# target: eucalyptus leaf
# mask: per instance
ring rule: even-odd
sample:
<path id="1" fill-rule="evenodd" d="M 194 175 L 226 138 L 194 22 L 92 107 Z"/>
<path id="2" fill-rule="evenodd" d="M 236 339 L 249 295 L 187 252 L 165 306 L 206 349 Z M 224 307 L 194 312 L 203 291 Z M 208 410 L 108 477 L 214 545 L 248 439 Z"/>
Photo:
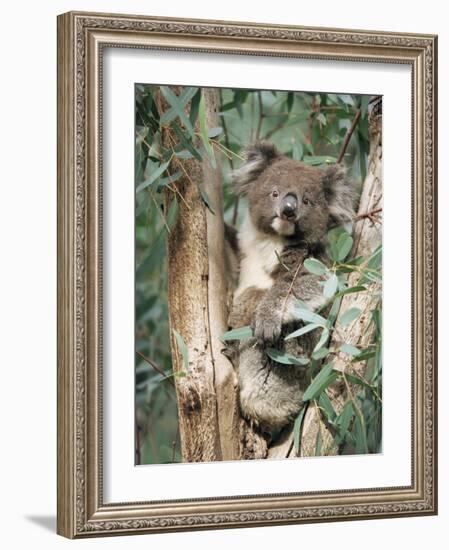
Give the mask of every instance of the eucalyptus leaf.
<path id="1" fill-rule="evenodd" d="M 185 136 L 184 132 L 182 130 L 176 122 L 172 122 L 171 126 L 179 140 L 181 145 L 195 158 L 201 162 L 202 161 L 202 157 L 200 153 L 194 146 L 190 138 Z M 179 153 L 177 156 L 179 157 Z"/>
<path id="2" fill-rule="evenodd" d="M 349 344 L 346 343 L 341 346 L 340 347 L 340 351 L 350 355 L 355 356 L 359 355 L 361 352 L 358 348 Z"/>
<path id="3" fill-rule="evenodd" d="M 160 121 L 161 125 L 164 125 L 170 122 L 177 117 L 178 117 L 192 138 L 194 137 L 194 132 L 193 127 L 185 111 L 185 105 L 195 94 L 198 88 L 189 88 L 183 91 L 179 97 L 167 86 L 161 86 L 160 90 L 166 101 L 170 104 L 172 108 L 162 115 Z"/>
<path id="4" fill-rule="evenodd" d="M 319 325 L 323 327 L 326 325 L 326 320 L 321 315 L 299 307 L 295 307 L 293 311 L 293 315 L 298 319 L 309 323 L 313 323 Z"/>
<path id="5" fill-rule="evenodd" d="M 334 296 L 339 297 L 349 294 L 355 293 L 362 292 L 367 290 L 365 286 L 361 285 L 357 285 L 357 286 L 347 288 L 339 292 Z"/>
<path id="6" fill-rule="evenodd" d="M 207 133 L 209 138 L 214 138 L 218 136 L 223 133 L 223 128 L 221 127 L 212 127 L 214 128 L 210 128 Z"/>
<path id="7" fill-rule="evenodd" d="M 178 348 L 183 358 L 184 366 L 186 371 L 189 371 L 189 362 L 188 349 L 180 333 L 178 332 L 174 329 L 172 329 L 177 343 Z"/>
<path id="8" fill-rule="evenodd" d="M 306 164 L 313 166 L 323 165 L 326 164 L 335 164 L 337 160 L 337 158 L 336 157 L 328 156 L 304 156 L 303 161 Z"/>
<path id="9" fill-rule="evenodd" d="M 203 185 L 198 185 L 198 187 L 201 197 L 202 200 L 205 205 L 214 216 L 215 212 L 212 205 L 211 201 Z"/>
<path id="10" fill-rule="evenodd" d="M 327 356 L 328 355 L 330 350 L 326 347 L 321 347 L 321 348 L 317 350 L 318 351 L 312 353 L 312 358 L 316 360 L 320 360 Z"/>
<path id="11" fill-rule="evenodd" d="M 346 326 L 350 324 L 352 322 L 361 314 L 361 310 L 358 308 L 354 307 L 345 311 L 341 316 L 339 320 L 340 325 L 342 326 Z"/>
<path id="12" fill-rule="evenodd" d="M 144 181 L 137 187 L 136 192 L 137 193 L 138 193 L 149 186 L 153 184 L 162 174 L 168 167 L 170 163 L 168 162 L 162 164 L 155 170 L 150 174 L 149 178 Z"/>
<path id="13" fill-rule="evenodd" d="M 273 348 L 267 348 L 266 351 L 267 355 L 274 361 L 281 364 L 290 365 L 306 366 L 309 362 L 309 359 L 305 357 L 298 357 L 285 353 Z"/>
<path id="14" fill-rule="evenodd" d="M 243 326 L 245 327 L 240 327 L 229 331 L 221 335 L 220 338 L 221 341 L 242 340 L 248 339 L 253 337 L 253 333 L 250 326 Z"/>
<path id="15" fill-rule="evenodd" d="M 329 331 L 327 327 L 323 328 L 323 329 L 319 340 L 314 348 L 313 352 L 315 353 L 321 349 L 326 343 L 329 337 Z"/>
<path id="16" fill-rule="evenodd" d="M 327 268 L 320 260 L 313 258 L 309 258 L 305 260 L 303 264 L 306 269 L 311 273 L 317 275 L 322 275 L 326 273 L 327 272 Z"/>
<path id="17" fill-rule="evenodd" d="M 299 414 L 295 420 L 293 429 L 294 441 L 294 446 L 295 452 L 297 456 L 299 455 L 301 440 L 301 436 L 303 420 L 307 409 L 307 403 L 305 403 L 302 408 Z"/>
<path id="18" fill-rule="evenodd" d="M 316 328 L 320 328 L 321 325 L 313 323 L 306 325 L 295 331 L 291 333 L 284 338 L 284 340 L 288 340 L 297 337 L 301 336 L 316 329 Z"/>
<path id="19" fill-rule="evenodd" d="M 319 394 L 323 391 L 333 382 L 337 379 L 338 375 L 337 371 L 333 370 L 333 366 L 331 362 L 324 367 L 322 369 L 307 388 L 303 396 L 303 401 L 308 401 L 317 398 Z"/>
<path id="20" fill-rule="evenodd" d="M 345 232 L 345 233 L 341 234 L 338 240 L 336 245 L 337 251 L 337 260 L 341 262 L 345 259 L 351 250 L 353 243 L 353 239 L 349 234 Z"/>
<path id="21" fill-rule="evenodd" d="M 338 278 L 335 274 L 335 273 L 331 275 L 331 276 L 326 282 L 323 289 L 323 293 L 324 297 L 329 298 L 331 298 L 336 293 L 338 286 Z"/>

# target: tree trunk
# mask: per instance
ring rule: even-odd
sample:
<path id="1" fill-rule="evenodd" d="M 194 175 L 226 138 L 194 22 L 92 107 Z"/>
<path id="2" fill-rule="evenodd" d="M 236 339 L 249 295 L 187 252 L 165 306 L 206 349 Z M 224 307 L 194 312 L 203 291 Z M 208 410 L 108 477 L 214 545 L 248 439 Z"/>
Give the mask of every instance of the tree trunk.
<path id="1" fill-rule="evenodd" d="M 215 169 L 206 157 L 202 163 L 194 159 L 176 161 L 184 175 L 176 183 L 177 193 L 180 197 L 177 223 L 170 232 L 168 239 L 168 292 L 173 368 L 175 374 L 185 371 L 184 359 L 173 332 L 177 330 L 187 346 L 189 364 L 186 377 L 175 376 L 182 458 L 186 462 L 227 460 L 258 457 L 263 453 L 264 440 L 259 436 L 241 419 L 239 411 L 237 379 L 231 363 L 222 352 L 224 346 L 219 338 L 227 329 L 228 311 L 232 292 L 225 252 L 221 172 L 218 165 Z M 207 127 L 218 127 L 219 96 L 217 89 L 203 89 Z M 176 143 L 175 138 L 165 130 L 163 139 L 168 143 Z M 214 213 L 206 207 L 200 191 L 201 187 Z M 159 97 L 160 112 L 168 108 Z"/>

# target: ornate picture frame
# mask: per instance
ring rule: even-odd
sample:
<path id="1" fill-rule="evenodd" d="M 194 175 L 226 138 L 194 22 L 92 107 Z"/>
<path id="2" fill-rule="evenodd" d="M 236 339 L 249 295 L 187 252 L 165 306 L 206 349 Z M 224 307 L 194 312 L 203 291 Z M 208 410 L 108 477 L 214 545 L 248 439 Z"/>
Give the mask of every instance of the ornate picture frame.
<path id="1" fill-rule="evenodd" d="M 240 527 L 312 522 L 427 515 L 437 514 L 437 286 L 437 173 L 437 36 L 427 35 L 296 27 L 122 15 L 69 12 L 58 17 L 58 514 L 57 529 L 59 534 L 71 538 L 94 536 Z M 411 420 L 411 484 L 404 486 L 266 494 L 153 500 L 150 490 L 146 502 L 104 502 L 103 393 L 103 306 L 102 219 L 103 199 L 102 119 L 103 53 L 106 48 L 118 48 L 257 56 L 405 65 L 411 68 L 412 101 L 411 186 L 412 281 Z"/>

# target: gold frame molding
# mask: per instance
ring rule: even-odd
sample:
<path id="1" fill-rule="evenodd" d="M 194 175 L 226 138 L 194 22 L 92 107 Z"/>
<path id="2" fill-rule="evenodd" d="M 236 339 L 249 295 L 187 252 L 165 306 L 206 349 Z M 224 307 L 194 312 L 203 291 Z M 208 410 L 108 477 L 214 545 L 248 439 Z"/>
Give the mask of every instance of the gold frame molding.
<path id="1" fill-rule="evenodd" d="M 244 23 L 71 12 L 58 16 L 58 512 L 57 529 L 59 534 L 72 538 L 91 536 L 268 525 L 437 514 L 436 370 L 437 366 L 437 286 L 436 179 L 437 36 L 429 35 L 330 29 Z M 215 53 L 409 64 L 412 70 L 412 183 L 413 187 L 412 216 L 413 349 L 412 398 L 412 485 L 405 487 L 366 489 L 311 493 L 249 496 L 135 503 L 104 504 L 102 496 L 102 397 L 101 295 L 102 287 L 101 236 L 102 232 L 101 123 L 102 51 L 103 47 L 125 47 Z"/>

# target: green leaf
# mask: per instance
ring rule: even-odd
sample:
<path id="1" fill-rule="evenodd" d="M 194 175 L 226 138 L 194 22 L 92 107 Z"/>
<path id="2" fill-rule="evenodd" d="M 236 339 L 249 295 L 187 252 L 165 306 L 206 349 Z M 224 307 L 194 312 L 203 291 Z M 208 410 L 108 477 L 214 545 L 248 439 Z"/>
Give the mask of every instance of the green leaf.
<path id="1" fill-rule="evenodd" d="M 296 357 L 292 355 L 285 353 L 273 348 L 267 348 L 266 351 L 267 355 L 274 361 L 278 363 L 289 365 L 296 365 L 303 366 L 309 364 L 309 359 L 305 357 Z"/>
<path id="2" fill-rule="evenodd" d="M 302 143 L 298 140 L 294 140 L 292 143 L 292 157 L 294 160 L 301 161 L 303 157 L 304 153 L 303 147 Z"/>
<path id="3" fill-rule="evenodd" d="M 219 337 L 221 341 L 238 340 L 242 340 L 252 338 L 253 334 L 252 330 L 250 326 L 241 327 L 228 331 Z"/>
<path id="4" fill-rule="evenodd" d="M 331 298 L 336 293 L 338 286 L 338 278 L 335 274 L 335 273 L 331 275 L 331 276 L 326 282 L 324 286 L 323 293 L 325 298 Z"/>
<path id="5" fill-rule="evenodd" d="M 167 176 L 168 177 L 160 178 L 157 187 L 157 191 L 159 194 L 162 190 L 164 186 L 171 184 L 178 180 L 182 175 L 183 174 L 179 171 L 178 171 L 174 173 Z"/>
<path id="6" fill-rule="evenodd" d="M 173 375 L 176 378 L 182 378 L 187 376 L 187 373 L 184 371 L 180 371 L 173 373 Z"/>
<path id="7" fill-rule="evenodd" d="M 304 156 L 303 161 L 306 164 L 314 166 L 326 164 L 335 164 L 337 160 L 336 157 L 328 156 Z"/>
<path id="8" fill-rule="evenodd" d="M 149 186 L 153 184 L 168 167 L 170 163 L 168 162 L 162 164 L 153 172 L 152 172 L 148 179 L 141 183 L 136 189 L 136 193 L 138 193 Z"/>
<path id="9" fill-rule="evenodd" d="M 313 351 L 315 353 L 321 349 L 326 343 L 329 337 L 329 332 L 328 328 L 323 328 L 320 338 Z"/>
<path id="10" fill-rule="evenodd" d="M 374 350 L 367 349 L 362 351 L 351 361 L 354 362 L 359 362 L 367 360 L 375 356 L 377 352 L 378 351 Z"/>
<path id="11" fill-rule="evenodd" d="M 348 234 L 342 227 L 337 227 L 330 230 L 327 234 L 327 240 L 328 244 L 327 248 L 327 252 L 329 256 L 333 261 L 338 262 L 338 249 L 337 244 L 339 239 L 342 234 Z"/>
<path id="12" fill-rule="evenodd" d="M 215 212 L 212 206 L 211 201 L 206 191 L 202 185 L 198 185 L 199 193 L 200 191 L 201 198 L 205 205 L 214 216 Z"/>
<path id="13" fill-rule="evenodd" d="M 200 135 L 206 152 L 208 156 L 210 162 L 213 168 L 216 168 L 216 162 L 214 152 L 209 140 L 207 126 L 206 121 L 205 102 L 204 95 L 202 95 L 199 106 L 199 117 Z"/>
<path id="14" fill-rule="evenodd" d="M 306 269 L 311 273 L 317 275 L 322 275 L 327 272 L 327 268 L 320 260 L 313 258 L 309 258 L 305 260 L 303 264 Z"/>
<path id="15" fill-rule="evenodd" d="M 336 413 L 326 392 L 322 392 L 318 400 L 319 407 L 325 412 L 326 417 L 328 421 L 332 422 L 334 421 L 336 417 Z"/>
<path id="16" fill-rule="evenodd" d="M 160 91 L 172 108 L 162 115 L 160 120 L 161 126 L 171 122 L 174 118 L 178 117 L 192 138 L 193 140 L 194 134 L 193 127 L 184 109 L 187 102 L 195 95 L 197 88 L 189 88 L 183 91 L 183 92 L 179 97 L 167 86 L 161 86 Z"/>
<path id="17" fill-rule="evenodd" d="M 360 107 L 361 115 L 362 118 L 365 118 L 368 110 L 368 105 L 371 98 L 367 95 L 363 95 L 361 99 Z"/>
<path id="18" fill-rule="evenodd" d="M 179 208 L 178 202 L 175 196 L 173 199 L 170 205 L 166 218 L 167 225 L 168 225 L 170 229 L 173 227 L 176 221 Z"/>
<path id="19" fill-rule="evenodd" d="M 354 375 L 349 374 L 345 374 L 345 376 L 348 381 L 349 382 L 353 384 L 359 385 L 371 391 L 374 389 L 366 382 L 360 378 Z"/>
<path id="20" fill-rule="evenodd" d="M 322 114 L 321 112 L 316 115 L 316 118 L 324 127 L 327 123 L 327 121 L 325 116 L 323 112 Z"/>
<path id="21" fill-rule="evenodd" d="M 198 116 L 200 98 L 201 100 L 201 88 L 198 88 L 197 91 L 193 97 L 190 106 L 190 112 L 189 119 L 193 128 L 195 126 Z"/>
<path id="22" fill-rule="evenodd" d="M 367 267 L 371 269 L 379 269 L 382 263 L 382 245 L 379 245 L 374 251 L 370 257 L 367 263 Z"/>
<path id="23" fill-rule="evenodd" d="M 188 371 L 189 369 L 189 364 L 188 349 L 181 335 L 174 329 L 172 329 L 176 340 L 179 351 L 180 351 L 183 358 L 185 370 Z"/>
<path id="24" fill-rule="evenodd" d="M 322 326 L 317 324 L 312 323 L 304 326 L 290 334 L 285 337 L 284 340 L 288 340 L 297 337 L 301 336 L 317 328 L 318 328 Z"/>
<path id="25" fill-rule="evenodd" d="M 330 331 L 334 325 L 340 309 L 341 301 L 342 301 L 341 297 L 336 297 L 333 302 L 331 309 L 328 315 L 328 318 L 326 324 L 326 326 Z"/>
<path id="26" fill-rule="evenodd" d="M 338 434 L 335 439 L 336 444 L 339 445 L 345 440 L 348 434 L 348 430 L 354 415 L 353 405 L 351 401 L 348 401 L 343 408 L 343 409 L 336 419 L 335 423 L 338 427 Z"/>
<path id="27" fill-rule="evenodd" d="M 382 281 L 382 277 L 381 274 L 375 271 L 365 271 L 362 278 L 361 278 L 359 282 L 360 284 L 364 284 L 365 280 L 376 283 Z"/>
<path id="28" fill-rule="evenodd" d="M 336 297 L 340 297 L 348 294 L 362 292 L 367 290 L 365 286 L 360 285 L 356 285 L 358 286 L 351 287 L 338 292 L 335 296 Z"/>
<path id="29" fill-rule="evenodd" d="M 314 456 L 320 456 L 321 454 L 322 439 L 320 430 L 318 430 L 316 437 L 316 442 L 315 447 Z"/>
<path id="30" fill-rule="evenodd" d="M 309 323 L 313 323 L 319 325 L 323 327 L 326 325 L 326 321 L 323 317 L 318 314 L 302 308 L 300 307 L 295 307 L 293 313 L 297 319 L 305 321 Z"/>
<path id="31" fill-rule="evenodd" d="M 355 356 L 359 355 L 361 352 L 358 348 L 349 344 L 346 343 L 341 346 L 340 347 L 340 351 L 346 353 L 350 355 Z"/>
<path id="32" fill-rule="evenodd" d="M 342 233 L 338 239 L 336 246 L 337 250 L 337 261 L 343 261 L 347 256 L 351 250 L 353 243 L 353 239 L 349 234 L 345 232 L 346 233 Z"/>
<path id="33" fill-rule="evenodd" d="M 207 133 L 209 138 L 214 138 L 221 134 L 223 132 L 223 128 L 221 127 L 214 127 L 210 129 L 209 129 Z"/>
<path id="34" fill-rule="evenodd" d="M 354 425 L 354 429 L 353 431 L 356 442 L 356 454 L 366 454 L 369 452 L 367 443 L 366 430 L 362 415 L 356 414 Z"/>
<path id="35" fill-rule="evenodd" d="M 187 149 L 190 154 L 195 158 L 201 162 L 202 161 L 202 157 L 200 153 L 194 146 L 191 140 L 187 138 L 182 130 L 176 122 L 172 122 L 171 126 L 179 140 L 181 145 Z M 180 155 L 175 153 L 178 157 Z"/>
<path id="36" fill-rule="evenodd" d="M 358 308 L 354 307 L 347 310 L 342 314 L 339 320 L 340 325 L 342 326 L 346 326 L 350 324 L 352 322 L 361 314 L 361 310 Z"/>
<path id="37" fill-rule="evenodd" d="M 295 420 L 294 425 L 293 431 L 294 439 L 294 448 L 297 456 L 300 450 L 301 436 L 303 420 L 307 409 L 307 404 L 304 404 L 299 414 Z"/>
<path id="38" fill-rule="evenodd" d="M 329 349 L 325 347 L 321 347 L 320 349 L 315 352 L 312 353 L 312 358 L 316 360 L 320 360 L 327 356 L 329 353 Z"/>
<path id="39" fill-rule="evenodd" d="M 308 401 L 316 398 L 323 391 L 333 382 L 337 379 L 338 375 L 337 371 L 334 372 L 332 362 L 323 367 L 323 368 L 308 387 L 305 392 L 303 396 L 303 401 Z"/>
<path id="40" fill-rule="evenodd" d="M 184 160 L 193 158 L 193 155 L 187 150 L 183 150 L 179 151 L 175 151 L 175 156 L 180 159 Z"/>

